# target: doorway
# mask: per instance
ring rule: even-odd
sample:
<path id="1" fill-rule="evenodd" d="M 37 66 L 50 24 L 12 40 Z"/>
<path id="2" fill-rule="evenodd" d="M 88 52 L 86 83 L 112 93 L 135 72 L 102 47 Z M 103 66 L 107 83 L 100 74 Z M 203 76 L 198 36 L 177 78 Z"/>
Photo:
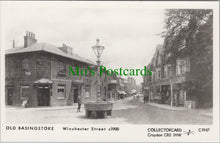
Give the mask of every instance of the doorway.
<path id="1" fill-rule="evenodd" d="M 7 88 L 7 105 L 12 105 L 13 103 L 13 92 L 12 88 Z"/>
<path id="2" fill-rule="evenodd" d="M 74 87 L 73 91 L 74 97 L 73 95 L 74 99 L 74 103 L 77 103 L 78 95 L 78 88 L 77 87 L 78 86 Z"/>
<path id="3" fill-rule="evenodd" d="M 39 85 L 38 90 L 38 106 L 50 106 L 50 90 L 49 85 Z"/>

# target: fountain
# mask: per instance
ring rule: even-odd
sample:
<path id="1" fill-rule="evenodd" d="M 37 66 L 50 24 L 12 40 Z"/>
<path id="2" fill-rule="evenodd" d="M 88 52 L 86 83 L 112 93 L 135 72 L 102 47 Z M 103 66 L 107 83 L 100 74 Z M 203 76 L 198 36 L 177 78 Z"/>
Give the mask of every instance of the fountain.
<path id="1" fill-rule="evenodd" d="M 112 103 L 101 100 L 103 99 L 100 97 L 105 95 L 101 94 L 101 79 L 100 74 L 98 77 L 97 75 L 98 81 L 98 85 L 97 83 L 98 88 L 96 96 L 96 100 L 94 101 L 90 101 L 85 103 L 84 106 L 86 112 L 86 116 L 87 118 L 91 117 L 98 118 L 105 118 L 112 115 L 112 111 L 113 105 Z M 97 57 L 97 61 L 98 71 L 100 70 L 100 65 L 101 63 L 100 58 L 102 53 L 104 49 L 104 46 L 101 46 L 99 43 L 100 40 L 98 38 L 96 41 L 96 45 L 92 47 L 92 48 L 94 52 Z"/>

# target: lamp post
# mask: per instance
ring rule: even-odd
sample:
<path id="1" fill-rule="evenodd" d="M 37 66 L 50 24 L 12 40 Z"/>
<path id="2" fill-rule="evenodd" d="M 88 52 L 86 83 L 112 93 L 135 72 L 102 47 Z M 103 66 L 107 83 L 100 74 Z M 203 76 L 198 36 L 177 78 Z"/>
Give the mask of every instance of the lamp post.
<path id="1" fill-rule="evenodd" d="M 99 118 L 101 117 L 106 118 L 107 116 L 111 116 L 113 107 L 113 103 L 104 101 L 101 98 L 101 77 L 100 72 L 99 75 L 97 77 L 98 81 L 97 88 L 96 101 L 91 101 L 84 103 L 84 107 L 86 111 L 86 117 L 90 117 Z M 100 70 L 100 67 L 101 63 L 100 58 L 104 49 L 104 46 L 102 46 L 99 44 L 100 40 L 98 38 L 96 41 L 96 45 L 94 46 L 92 46 L 92 48 L 94 52 L 97 57 L 97 61 L 98 71 Z"/>
<path id="2" fill-rule="evenodd" d="M 99 42 L 101 41 L 98 39 L 96 39 L 96 45 L 94 46 L 92 46 L 92 48 L 97 58 L 97 61 L 96 61 L 98 68 L 98 73 L 100 70 L 100 65 L 101 63 L 100 58 L 104 49 L 104 46 L 101 46 Z M 96 99 L 97 101 L 101 101 L 101 75 L 98 75 L 97 78 L 98 78 L 98 82 L 97 87 L 98 85 L 97 90 Z"/>

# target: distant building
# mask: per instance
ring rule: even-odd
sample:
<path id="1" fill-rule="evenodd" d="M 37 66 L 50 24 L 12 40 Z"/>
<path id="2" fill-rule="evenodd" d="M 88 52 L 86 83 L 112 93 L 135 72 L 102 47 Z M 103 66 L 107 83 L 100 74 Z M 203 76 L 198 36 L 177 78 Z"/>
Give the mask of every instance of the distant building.
<path id="1" fill-rule="evenodd" d="M 127 80 L 126 78 L 124 82 L 125 86 L 125 91 L 129 93 L 131 90 L 135 89 L 136 91 L 137 87 L 135 79 L 129 76 L 128 75 Z"/>

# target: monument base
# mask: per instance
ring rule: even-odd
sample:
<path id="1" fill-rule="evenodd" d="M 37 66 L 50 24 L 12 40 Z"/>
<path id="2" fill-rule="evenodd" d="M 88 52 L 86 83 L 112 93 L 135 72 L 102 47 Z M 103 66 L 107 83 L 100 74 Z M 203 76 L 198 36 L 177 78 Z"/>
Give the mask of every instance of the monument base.
<path id="1" fill-rule="evenodd" d="M 90 118 L 106 118 L 107 116 L 111 116 L 112 114 L 112 112 L 113 104 L 109 102 L 103 101 L 92 101 L 85 103 L 84 106 L 86 113 L 86 117 L 88 118 L 92 117 Z"/>

